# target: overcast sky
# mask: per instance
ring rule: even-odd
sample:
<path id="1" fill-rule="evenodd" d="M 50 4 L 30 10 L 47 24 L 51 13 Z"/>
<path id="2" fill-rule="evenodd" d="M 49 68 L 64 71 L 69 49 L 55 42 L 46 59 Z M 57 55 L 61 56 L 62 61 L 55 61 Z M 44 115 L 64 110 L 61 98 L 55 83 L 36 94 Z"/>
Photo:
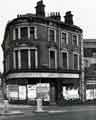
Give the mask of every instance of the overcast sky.
<path id="1" fill-rule="evenodd" d="M 46 9 L 46 15 L 51 12 L 60 12 L 62 17 L 62 21 L 63 21 L 63 17 L 65 14 L 65 12 L 71 10 L 74 16 L 74 24 L 81 27 L 83 30 L 83 37 L 86 38 L 96 38 L 96 12 L 96 0 L 43 0 L 43 1 L 46 6 L 45 11 Z M 2 2 L 0 4 L 0 46 L 3 40 L 5 27 L 9 19 L 10 20 L 11 20 L 17 16 L 17 14 L 34 13 L 35 13 L 35 9 L 34 7 L 36 6 L 36 2 L 40 0 L 2 0 Z M 1 47 L 0 50 L 0 71 L 3 71 L 2 60 L 3 62 L 3 55 Z"/>

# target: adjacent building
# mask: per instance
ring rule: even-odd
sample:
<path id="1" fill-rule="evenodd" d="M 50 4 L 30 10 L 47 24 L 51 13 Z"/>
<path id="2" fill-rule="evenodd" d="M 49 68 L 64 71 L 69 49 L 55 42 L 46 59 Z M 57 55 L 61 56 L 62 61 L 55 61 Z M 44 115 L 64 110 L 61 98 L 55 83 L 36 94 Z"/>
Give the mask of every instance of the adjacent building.
<path id="1" fill-rule="evenodd" d="M 85 67 L 84 65 L 85 71 L 85 81 L 86 95 L 86 100 L 92 100 L 96 99 L 96 39 L 84 39 L 84 61 L 85 65 L 84 63 Z"/>
<path id="2" fill-rule="evenodd" d="M 82 97 L 80 90 L 82 87 L 82 70 L 81 65 L 82 53 L 83 47 L 81 48 L 83 40 L 82 37 L 82 29 L 74 24 L 73 20 L 73 16 L 71 12 L 71 11 L 66 12 L 65 16 L 64 17 L 64 21 L 61 21 L 61 16 L 59 12 L 54 13 L 54 12 L 50 13 L 49 17 L 45 15 L 45 5 L 44 5 L 42 0 L 38 2 L 35 8 L 37 13 L 33 14 L 17 15 L 17 18 L 12 19 L 14 20 L 9 21 L 5 29 L 4 38 L 2 45 L 3 50 L 4 54 L 4 74 L 6 86 L 5 94 L 8 100 L 11 101 L 24 102 L 22 103 L 34 102 L 38 97 L 42 97 L 43 101 L 50 103 L 60 103 L 60 101 L 64 101 L 64 99 L 68 100 L 69 99 L 78 99 Z"/>

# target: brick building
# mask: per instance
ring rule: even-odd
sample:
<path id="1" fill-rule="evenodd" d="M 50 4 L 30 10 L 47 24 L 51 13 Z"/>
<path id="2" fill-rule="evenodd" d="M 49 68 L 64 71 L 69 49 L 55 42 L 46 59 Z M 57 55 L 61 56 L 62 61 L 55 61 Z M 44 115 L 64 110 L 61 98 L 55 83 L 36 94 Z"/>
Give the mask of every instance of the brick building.
<path id="1" fill-rule="evenodd" d="M 85 79 L 86 93 L 86 100 L 92 100 L 96 99 L 96 39 L 84 39 L 84 59 L 85 67 L 84 65 L 85 69 Z"/>
<path id="2" fill-rule="evenodd" d="M 4 39 L 2 45 L 2 46 L 4 53 L 4 72 L 6 87 L 5 94 L 9 101 L 15 100 L 16 101 L 22 101 L 26 103 L 35 101 L 36 98 L 41 97 L 45 101 L 49 102 L 50 103 L 57 103 L 64 100 L 65 99 L 73 99 L 80 98 L 80 95 L 78 93 L 82 80 L 81 79 L 81 51 L 82 33 L 82 29 L 74 24 L 73 21 L 73 16 L 70 11 L 66 12 L 65 16 L 64 17 L 65 21 L 61 21 L 61 18 L 60 13 L 56 12 L 57 13 L 50 13 L 50 16 L 46 16 L 45 13 L 45 5 L 44 5 L 42 0 L 38 2 L 37 1 L 36 10 L 36 14 L 17 15 L 17 18 L 16 18 L 9 22 L 8 23 L 5 30 Z"/>

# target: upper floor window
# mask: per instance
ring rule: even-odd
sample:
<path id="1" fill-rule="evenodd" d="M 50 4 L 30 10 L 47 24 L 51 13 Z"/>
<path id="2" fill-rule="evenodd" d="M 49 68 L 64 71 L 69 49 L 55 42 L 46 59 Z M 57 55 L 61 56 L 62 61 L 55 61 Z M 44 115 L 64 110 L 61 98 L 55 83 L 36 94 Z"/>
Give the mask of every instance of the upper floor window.
<path id="1" fill-rule="evenodd" d="M 36 48 L 32 48 L 28 49 L 30 48 L 22 49 L 23 48 L 15 50 L 13 56 L 14 54 L 13 61 L 13 65 L 15 69 L 28 69 L 33 68 L 31 69 L 36 68 L 37 68 L 38 63 L 37 50 Z"/>
<path id="2" fill-rule="evenodd" d="M 68 67 L 68 53 L 64 51 L 61 51 L 62 61 L 62 68 L 67 69 Z"/>
<path id="3" fill-rule="evenodd" d="M 68 42 L 68 37 L 66 32 L 61 32 L 61 46 L 63 44 L 67 44 Z"/>
<path id="4" fill-rule="evenodd" d="M 19 27 L 21 26 L 17 27 L 13 30 L 13 38 L 14 40 L 21 39 L 26 39 L 26 38 L 30 39 L 34 40 L 32 39 L 37 39 L 37 27 L 35 26 L 31 26 L 33 27 L 27 26 L 28 27 L 24 26 L 26 27 Z"/>
<path id="5" fill-rule="evenodd" d="M 16 27 L 15 32 L 15 38 L 17 41 L 18 37 L 18 29 Z"/>
<path id="6" fill-rule="evenodd" d="M 18 69 L 19 63 L 18 55 L 18 51 L 17 50 L 13 53 L 15 54 L 14 57 L 15 65 L 13 66 L 17 69 Z"/>
<path id="7" fill-rule="evenodd" d="M 73 56 L 74 56 L 73 59 L 73 65 L 75 66 L 73 66 L 75 70 L 79 70 L 79 54 L 78 53 L 74 53 Z"/>
<path id="8" fill-rule="evenodd" d="M 28 38 L 28 28 L 26 27 L 21 27 L 21 39 Z"/>
<path id="9" fill-rule="evenodd" d="M 35 37 L 35 28 L 34 27 L 30 27 L 30 38 L 34 39 Z"/>
<path id="10" fill-rule="evenodd" d="M 72 42 L 74 46 L 78 46 L 78 39 L 77 35 L 74 35 L 73 33 L 72 38 Z"/>
<path id="11" fill-rule="evenodd" d="M 37 58 L 38 60 L 37 55 L 37 50 L 35 49 L 31 49 L 30 52 L 30 58 L 31 64 L 31 68 L 33 68 L 37 67 Z"/>
<path id="12" fill-rule="evenodd" d="M 28 50 L 24 49 L 26 50 L 22 50 L 20 51 L 21 53 L 21 68 L 23 69 L 27 69 L 28 67 Z"/>
<path id="13" fill-rule="evenodd" d="M 8 72 L 9 70 L 13 69 L 13 63 L 12 54 L 8 54 L 5 59 L 5 68 L 6 70 L 4 71 Z"/>
<path id="14" fill-rule="evenodd" d="M 47 37 L 49 37 L 49 41 L 57 42 L 56 41 L 56 30 L 52 29 L 48 29 L 50 30 L 47 32 L 49 32 L 49 36 Z"/>
<path id="15" fill-rule="evenodd" d="M 53 68 L 57 68 L 57 54 L 55 49 L 49 49 L 49 67 L 55 69 Z"/>

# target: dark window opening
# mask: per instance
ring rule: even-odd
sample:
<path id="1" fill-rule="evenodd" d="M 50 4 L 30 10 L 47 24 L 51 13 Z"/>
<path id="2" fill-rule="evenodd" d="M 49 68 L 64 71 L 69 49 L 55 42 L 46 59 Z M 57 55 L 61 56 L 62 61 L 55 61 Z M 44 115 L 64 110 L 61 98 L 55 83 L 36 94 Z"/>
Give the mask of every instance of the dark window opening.
<path id="1" fill-rule="evenodd" d="M 77 46 L 77 36 L 75 35 L 73 35 L 73 45 L 76 46 Z"/>
<path id="2" fill-rule="evenodd" d="M 62 52 L 64 53 L 62 53 L 62 58 L 63 68 L 66 69 L 67 67 L 67 53 Z"/>
<path id="3" fill-rule="evenodd" d="M 27 27 L 21 27 L 21 39 L 25 39 L 28 38 L 28 31 Z"/>
<path id="4" fill-rule="evenodd" d="M 33 39 L 36 37 L 33 35 L 35 35 L 35 31 L 34 27 L 30 27 L 30 38 Z"/>
<path id="5" fill-rule="evenodd" d="M 16 28 L 15 31 L 15 38 L 17 41 L 18 37 L 18 28 Z"/>
<path id="6" fill-rule="evenodd" d="M 55 51 L 50 51 L 50 66 L 51 68 L 55 68 Z"/>
<path id="7" fill-rule="evenodd" d="M 37 51 L 33 49 L 30 51 L 31 55 L 31 68 L 35 68 L 36 63 L 35 56 L 35 51 Z"/>
<path id="8" fill-rule="evenodd" d="M 62 33 L 61 38 L 63 43 L 66 44 L 67 42 L 67 37 L 66 33 Z M 62 43 L 61 42 L 61 44 L 62 44 Z"/>
<path id="9" fill-rule="evenodd" d="M 18 62 L 19 64 L 18 59 L 18 51 L 16 49 L 15 53 L 15 57 L 16 65 L 16 69 L 18 69 Z"/>
<path id="10" fill-rule="evenodd" d="M 78 70 L 78 55 L 74 54 L 74 69 Z"/>
<path id="11" fill-rule="evenodd" d="M 55 34 L 54 30 L 50 30 L 50 41 L 55 41 Z"/>
<path id="12" fill-rule="evenodd" d="M 21 69 L 28 69 L 28 50 L 21 50 Z"/>

